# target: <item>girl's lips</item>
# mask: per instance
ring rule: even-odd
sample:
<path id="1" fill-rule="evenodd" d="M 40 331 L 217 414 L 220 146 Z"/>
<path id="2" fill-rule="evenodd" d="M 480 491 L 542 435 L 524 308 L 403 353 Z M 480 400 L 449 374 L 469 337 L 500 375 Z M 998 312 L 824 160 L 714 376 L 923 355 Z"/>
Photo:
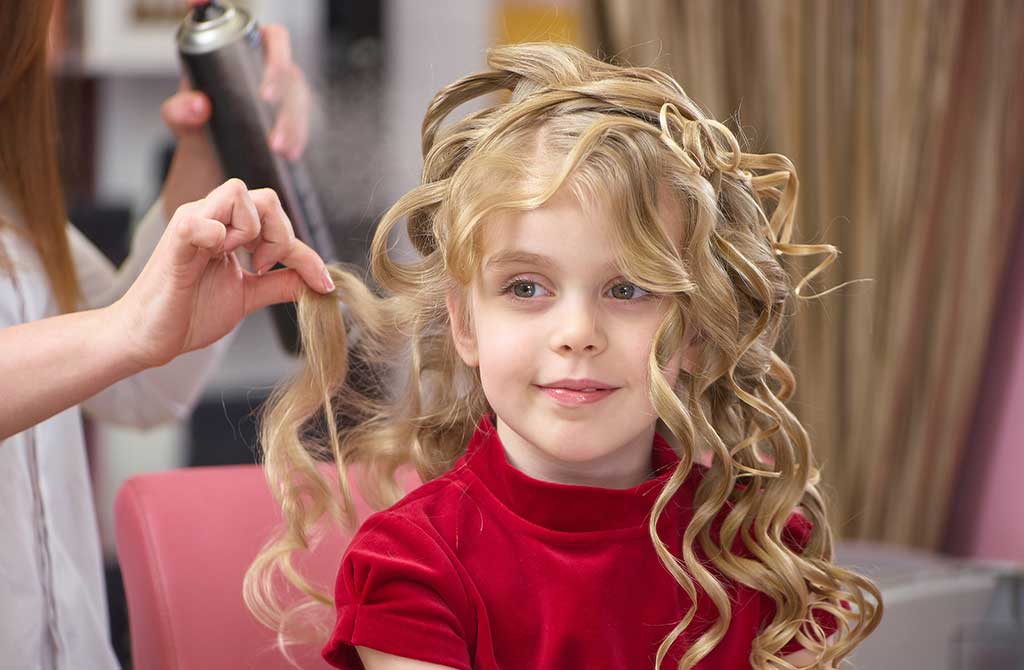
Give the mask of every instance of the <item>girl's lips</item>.
<path id="1" fill-rule="evenodd" d="M 572 406 L 595 403 L 600 401 L 614 393 L 618 389 L 613 388 L 591 391 L 585 391 L 554 387 L 548 387 L 538 386 L 539 389 L 547 394 L 556 401 L 562 404 Z"/>

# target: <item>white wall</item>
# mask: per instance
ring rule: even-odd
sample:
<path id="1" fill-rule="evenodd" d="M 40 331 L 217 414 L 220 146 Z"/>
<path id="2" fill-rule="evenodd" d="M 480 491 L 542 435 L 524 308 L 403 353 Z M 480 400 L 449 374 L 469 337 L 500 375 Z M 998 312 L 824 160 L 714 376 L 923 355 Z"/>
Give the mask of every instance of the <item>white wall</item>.
<path id="1" fill-rule="evenodd" d="M 171 135 L 161 121 L 160 108 L 163 101 L 177 90 L 178 80 L 177 76 L 130 76 L 118 75 L 98 79 L 97 140 L 97 162 L 96 166 L 97 196 L 100 201 L 130 202 L 135 213 L 141 214 L 158 193 L 156 151 L 162 144 L 171 141 Z"/>
<path id="2" fill-rule="evenodd" d="M 388 0 L 385 9 L 385 43 L 387 51 L 386 67 L 385 108 L 388 114 L 386 149 L 388 159 L 387 191 L 392 202 L 418 183 L 422 165 L 420 134 L 421 124 L 429 102 L 439 89 L 462 76 L 484 69 L 486 49 L 492 44 L 495 6 L 494 0 L 450 0 L 443 2 L 416 0 Z M 411 248 L 407 238 L 403 234 L 398 251 L 409 253 Z"/>

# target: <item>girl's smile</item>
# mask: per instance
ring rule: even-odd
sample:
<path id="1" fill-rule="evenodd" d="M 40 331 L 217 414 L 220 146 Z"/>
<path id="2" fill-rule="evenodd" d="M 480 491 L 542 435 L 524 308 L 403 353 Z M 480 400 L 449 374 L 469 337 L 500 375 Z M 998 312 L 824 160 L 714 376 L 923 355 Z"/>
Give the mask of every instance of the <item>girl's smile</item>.
<path id="1" fill-rule="evenodd" d="M 550 384 L 538 385 L 538 389 L 546 393 L 558 403 L 569 406 L 586 405 L 597 403 L 613 394 L 618 388 L 606 383 L 589 379 L 580 379 L 576 380 L 564 379 Z"/>

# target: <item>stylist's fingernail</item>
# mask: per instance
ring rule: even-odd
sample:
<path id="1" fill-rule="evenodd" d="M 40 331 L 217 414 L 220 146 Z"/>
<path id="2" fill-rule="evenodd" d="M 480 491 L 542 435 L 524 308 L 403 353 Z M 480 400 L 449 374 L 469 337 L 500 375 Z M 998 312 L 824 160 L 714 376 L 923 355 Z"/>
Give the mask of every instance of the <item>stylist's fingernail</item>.
<path id="1" fill-rule="evenodd" d="M 197 98 L 193 98 L 190 103 L 190 108 L 193 114 L 198 115 L 202 114 L 204 106 L 202 100 Z"/>
<path id="2" fill-rule="evenodd" d="M 261 92 L 262 97 L 266 100 L 271 100 L 274 96 L 274 88 L 273 84 L 269 83 L 264 85 Z"/>
<path id="3" fill-rule="evenodd" d="M 328 270 L 325 268 L 323 272 L 322 278 L 324 287 L 326 291 L 330 292 L 335 290 L 335 285 L 329 274 Z"/>

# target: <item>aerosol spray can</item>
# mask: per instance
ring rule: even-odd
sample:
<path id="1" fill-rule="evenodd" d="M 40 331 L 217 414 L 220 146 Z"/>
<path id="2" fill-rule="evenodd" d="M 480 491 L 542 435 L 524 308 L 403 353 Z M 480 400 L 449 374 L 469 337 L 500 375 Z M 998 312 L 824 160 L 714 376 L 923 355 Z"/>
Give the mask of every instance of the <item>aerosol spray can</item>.
<path id="1" fill-rule="evenodd" d="M 276 191 L 299 239 L 311 247 L 328 263 L 336 260 L 336 249 L 307 169 L 301 160 L 292 162 L 274 153 L 268 146 L 268 137 L 274 123 L 274 111 L 260 98 L 259 89 L 264 70 L 261 34 L 254 18 L 243 9 L 222 0 L 194 7 L 185 18 L 177 33 L 177 46 L 182 61 L 193 86 L 208 96 L 212 105 L 212 114 L 209 124 L 213 140 L 226 176 L 241 178 L 249 188 L 271 188 Z M 294 303 L 272 306 L 275 324 L 282 343 L 287 350 L 294 353 L 300 348 Z"/>

